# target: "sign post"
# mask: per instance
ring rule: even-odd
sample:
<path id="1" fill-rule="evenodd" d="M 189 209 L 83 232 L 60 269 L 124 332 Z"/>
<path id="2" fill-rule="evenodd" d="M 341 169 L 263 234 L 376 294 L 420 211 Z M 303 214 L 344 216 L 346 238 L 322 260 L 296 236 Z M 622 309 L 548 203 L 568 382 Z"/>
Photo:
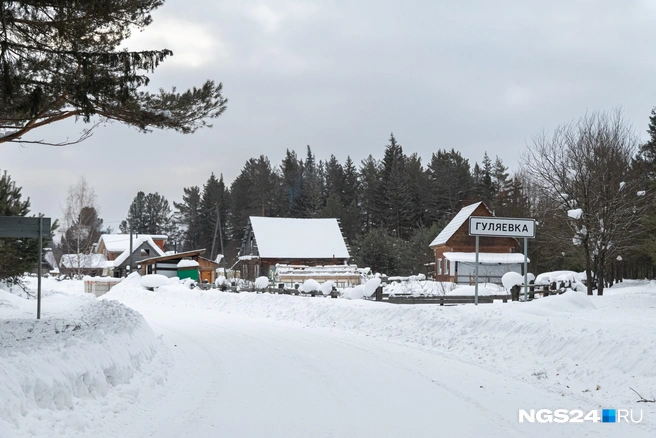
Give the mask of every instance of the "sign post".
<path id="1" fill-rule="evenodd" d="M 483 217 L 471 216 L 469 222 L 469 235 L 476 237 L 475 280 L 475 305 L 478 304 L 479 245 L 479 236 L 494 237 L 499 237 L 524 238 L 524 298 L 527 302 L 527 295 L 528 287 L 527 283 L 528 243 L 527 245 L 528 238 L 535 238 L 535 219 L 517 218 Z"/>
<path id="2" fill-rule="evenodd" d="M 0 216 L 0 238 L 37 238 L 39 241 L 39 253 L 37 273 L 38 277 L 37 284 L 37 319 L 40 319 L 41 307 L 41 268 L 43 256 L 42 251 L 42 241 L 44 236 L 50 236 L 51 228 L 51 218 L 38 217 L 4 216 Z"/>

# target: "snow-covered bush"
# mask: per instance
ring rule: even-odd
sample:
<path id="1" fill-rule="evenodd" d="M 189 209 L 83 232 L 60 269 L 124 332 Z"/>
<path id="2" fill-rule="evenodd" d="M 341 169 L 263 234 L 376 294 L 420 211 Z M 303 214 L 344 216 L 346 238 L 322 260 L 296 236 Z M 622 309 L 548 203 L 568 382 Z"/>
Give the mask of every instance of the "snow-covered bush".
<path id="1" fill-rule="evenodd" d="M 524 277 L 520 274 L 516 272 L 508 272 L 503 275 L 502 279 L 502 283 L 505 289 L 509 290 L 515 286 L 519 286 L 523 285 L 524 281 Z"/>
<path id="2" fill-rule="evenodd" d="M 321 286 L 320 285 L 316 280 L 312 279 L 308 279 L 299 287 L 299 291 L 306 293 L 314 292 L 319 291 Z"/>
<path id="3" fill-rule="evenodd" d="M 329 295 L 332 291 L 334 286 L 334 282 L 329 280 L 321 284 L 321 285 L 319 289 L 322 293 L 325 296 Z"/>
<path id="4" fill-rule="evenodd" d="M 358 285 L 353 288 L 347 289 L 344 291 L 343 296 L 345 298 L 353 300 L 360 299 L 364 299 L 365 297 L 365 286 L 363 285 Z"/>
<path id="5" fill-rule="evenodd" d="M 376 289 L 380 286 L 381 282 L 380 278 L 375 277 L 367 281 L 364 286 L 364 293 L 365 297 L 369 298 L 369 297 L 373 296 L 376 291 Z"/>
<path id="6" fill-rule="evenodd" d="M 269 281 L 268 277 L 264 276 L 260 276 L 255 280 L 254 285 L 255 289 L 259 290 L 263 290 L 269 286 Z"/>
<path id="7" fill-rule="evenodd" d="M 219 275 L 215 281 L 216 286 L 219 290 L 224 291 L 228 289 L 229 284 L 225 276 L 221 275 Z"/>

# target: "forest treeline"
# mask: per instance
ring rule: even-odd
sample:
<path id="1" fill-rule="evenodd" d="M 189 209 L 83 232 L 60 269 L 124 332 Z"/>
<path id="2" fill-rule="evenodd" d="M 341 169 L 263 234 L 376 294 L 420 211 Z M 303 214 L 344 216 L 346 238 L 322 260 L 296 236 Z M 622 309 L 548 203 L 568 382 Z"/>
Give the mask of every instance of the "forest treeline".
<path id="1" fill-rule="evenodd" d="M 455 149 L 436 151 L 425 165 L 416 153 L 407 154 L 392 133 L 380 159 L 370 155 L 357 164 L 349 156 L 342 162 L 332 154 L 327 160 L 317 159 L 309 145 L 301 155 L 294 150 L 287 150 L 283 159 L 276 165 L 265 155 L 247 160 L 238 176 L 228 186 L 221 175 L 211 174 L 204 186 L 183 187 L 182 200 L 171 205 L 161 195 L 138 193 L 129 209 L 128 216 L 119 229 L 127 233 L 131 223 L 134 232 L 168 234 L 179 250 L 206 248 L 208 258 L 223 252 L 229 265 L 236 260 L 248 216 L 308 218 L 338 218 L 355 262 L 359 265 L 390 274 L 407 274 L 425 272 L 425 264 L 431 262 L 433 257 L 428 245 L 440 230 L 465 203 L 482 200 L 500 216 L 526 216 L 529 212 L 527 199 L 520 177 L 510 175 L 501 158 L 497 156 L 493 160 L 485 153 L 481 162 L 472 164 Z"/>
<path id="2" fill-rule="evenodd" d="M 529 242 L 532 273 L 564 269 L 606 272 L 606 279 L 614 280 L 618 275 L 653 278 L 656 252 L 656 221 L 651 196 L 656 175 L 656 113 L 652 111 L 648 143 L 635 145 L 636 139 L 627 134 L 626 141 L 620 141 L 623 125 L 604 113 L 557 128 L 553 137 L 537 136 L 523 158 L 519 170 L 511 174 L 500 156 L 490 157 L 487 152 L 473 164 L 454 148 L 436 150 L 425 163 L 416 153 L 407 153 L 392 133 L 378 158 L 370 155 L 356 164 L 349 155 L 341 162 L 334 154 L 324 160 L 317 158 L 309 145 L 301 153 L 288 149 L 281 161 L 273 162 L 265 155 L 247 160 L 236 178 L 227 184 L 222 174 L 211 173 L 203 186 L 182 187 L 181 199 L 171 203 L 159 193 L 137 192 L 119 229 L 125 233 L 168 234 L 169 249 L 180 251 L 205 248 L 208 259 L 224 253 L 227 268 L 236 262 L 248 216 L 308 218 L 338 218 L 355 264 L 391 275 L 407 275 L 427 272 L 426 264 L 435 260 L 428 245 L 463 206 L 482 200 L 499 217 L 534 217 L 537 222 L 537 237 Z M 93 191 L 83 181 L 69 190 L 68 205 L 75 204 L 64 223 L 61 242 L 55 249 L 61 253 L 89 252 L 100 233 L 107 231 L 97 213 Z M 611 140 L 584 141 L 586 136 L 601 136 L 607 127 Z M 16 193 L 19 189 L 5 176 L 2 181 L 9 187 L 4 193 Z M 620 232 L 627 220 L 631 222 L 632 232 Z M 589 211 L 573 216 L 568 212 L 581 207 Z M 640 195 L 630 197 L 625 186 Z M 597 204 L 586 201 L 594 193 Z M 604 218 L 599 215 L 607 210 L 613 214 Z M 623 223 L 611 225 L 615 216 Z M 16 209 L 24 212 L 26 205 L 21 204 Z M 621 230 L 610 236 L 609 229 Z"/>

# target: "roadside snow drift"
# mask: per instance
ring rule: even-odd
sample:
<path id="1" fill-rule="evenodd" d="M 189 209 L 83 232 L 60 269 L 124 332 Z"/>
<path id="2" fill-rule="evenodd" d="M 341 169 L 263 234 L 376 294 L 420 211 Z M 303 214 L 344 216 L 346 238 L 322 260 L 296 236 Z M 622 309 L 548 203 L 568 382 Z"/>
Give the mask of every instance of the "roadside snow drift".
<path id="1" fill-rule="evenodd" d="M 25 435 L 50 436 L 59 435 L 71 437 L 74 431 L 84 436 L 84 431 L 91 422 L 99 420 L 85 416 L 80 404 L 81 400 L 102 400 L 111 412 L 111 404 L 105 399 L 112 388 L 130 381 L 155 354 L 157 345 L 156 337 L 141 315 L 124 305 L 114 301 L 100 301 L 91 296 L 79 294 L 49 294 L 42 301 L 42 320 L 35 319 L 36 301 L 23 299 L 0 289 L 0 437 L 13 437 Z"/>

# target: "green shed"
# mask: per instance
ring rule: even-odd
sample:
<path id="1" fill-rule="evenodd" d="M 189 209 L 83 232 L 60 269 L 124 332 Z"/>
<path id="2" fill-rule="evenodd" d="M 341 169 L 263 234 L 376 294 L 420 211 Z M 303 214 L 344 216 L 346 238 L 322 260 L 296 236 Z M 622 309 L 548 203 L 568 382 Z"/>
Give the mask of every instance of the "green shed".
<path id="1" fill-rule="evenodd" d="M 189 278 L 197 282 L 199 281 L 199 264 L 196 260 L 182 259 L 177 265 L 177 274 L 178 278 L 183 279 Z"/>

